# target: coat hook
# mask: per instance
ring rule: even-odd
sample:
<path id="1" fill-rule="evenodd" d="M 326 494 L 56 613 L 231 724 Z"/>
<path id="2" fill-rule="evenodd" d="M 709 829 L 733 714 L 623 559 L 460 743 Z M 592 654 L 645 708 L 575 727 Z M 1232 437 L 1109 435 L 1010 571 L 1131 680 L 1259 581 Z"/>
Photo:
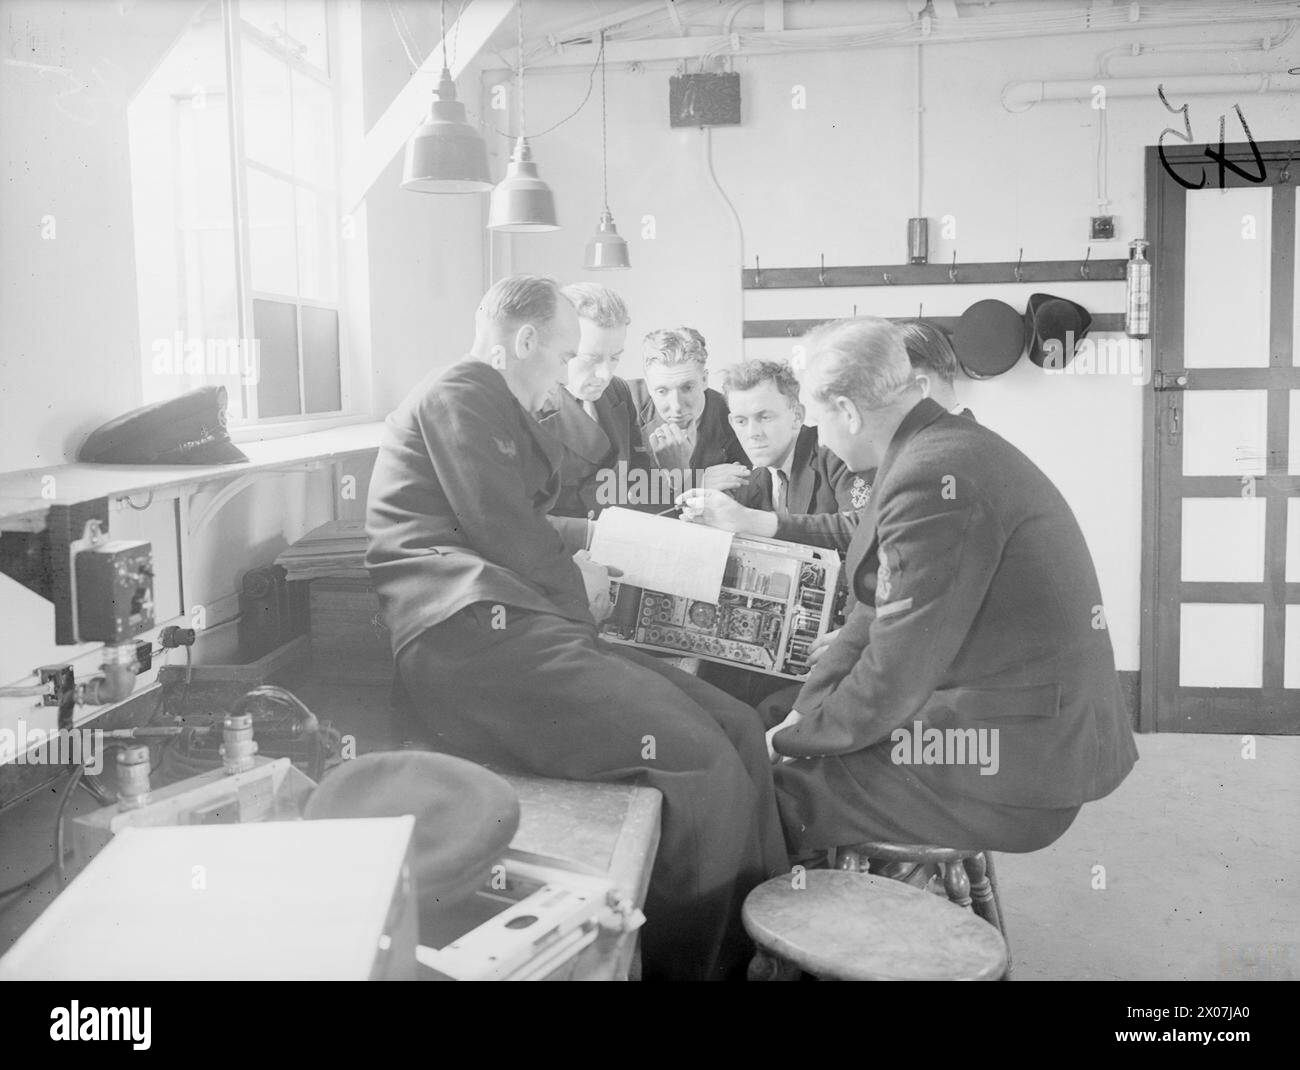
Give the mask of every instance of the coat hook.
<path id="1" fill-rule="evenodd" d="M 825 262 L 824 254 L 820 254 L 820 266 L 818 276 L 818 281 L 820 285 L 826 285 L 825 266 Z"/>
<path id="2" fill-rule="evenodd" d="M 1287 184 L 1290 180 L 1290 168 L 1293 158 L 1293 154 L 1289 154 L 1285 162 L 1279 175 L 1279 182 Z"/>
<path id="3" fill-rule="evenodd" d="M 1090 275 L 1089 261 L 1091 252 L 1091 247 L 1089 246 L 1086 252 L 1085 258 L 1080 267 L 1080 275 L 1082 279 L 1087 280 L 1089 279 Z"/>
<path id="4" fill-rule="evenodd" d="M 883 282 L 887 285 L 892 285 L 894 280 L 892 276 L 886 271 L 882 273 Z"/>
<path id="5" fill-rule="evenodd" d="M 1018 258 L 1014 271 L 1015 280 L 1018 284 L 1023 281 L 1022 265 L 1023 255 L 1023 247 L 1020 247 Z"/>
<path id="6" fill-rule="evenodd" d="M 955 283 L 957 280 L 957 274 L 956 270 L 957 256 L 955 249 L 952 256 L 952 261 L 949 272 L 949 281 Z"/>
<path id="7" fill-rule="evenodd" d="M 755 255 L 754 284 L 757 288 L 762 285 L 762 277 L 758 254 Z"/>

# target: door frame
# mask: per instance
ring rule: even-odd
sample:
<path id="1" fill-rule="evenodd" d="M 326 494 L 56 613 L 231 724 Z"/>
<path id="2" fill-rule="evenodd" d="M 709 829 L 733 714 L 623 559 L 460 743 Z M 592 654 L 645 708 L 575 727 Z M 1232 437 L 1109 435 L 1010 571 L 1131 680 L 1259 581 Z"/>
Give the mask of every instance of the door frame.
<path id="1" fill-rule="evenodd" d="M 1152 374 L 1144 389 L 1143 410 L 1141 609 L 1139 731 L 1300 733 L 1300 721 L 1285 710 L 1260 711 L 1253 727 L 1233 727 L 1221 719 L 1177 717 L 1176 656 L 1161 663 L 1159 657 L 1167 644 L 1179 645 L 1177 606 L 1181 600 L 1176 588 L 1165 594 L 1170 605 L 1161 606 L 1159 577 L 1162 564 L 1181 562 L 1181 544 L 1167 536 L 1181 529 L 1181 494 L 1164 495 L 1160 474 L 1163 392 L 1156 389 L 1160 374 L 1182 374 L 1186 190 L 1167 173 L 1156 144 L 1145 148 L 1146 215 L 1152 273 L 1150 358 Z M 1256 372 L 1262 387 L 1280 366 L 1294 367 L 1300 390 L 1300 369 L 1293 362 L 1296 182 L 1300 169 L 1300 141 L 1255 142 L 1267 170 L 1266 185 L 1272 189 L 1272 230 L 1282 229 L 1272 248 L 1270 278 L 1270 365 L 1259 369 L 1230 369 L 1233 375 Z M 1285 570 L 1270 583 L 1269 562 L 1280 555 L 1285 561 L 1286 506 L 1265 510 L 1265 582 L 1261 584 L 1265 618 L 1262 676 L 1264 693 L 1274 666 L 1284 659 L 1283 635 L 1286 603 L 1300 602 L 1300 583 L 1285 583 Z M 1269 394 L 1265 474 L 1257 479 L 1267 485 L 1280 480 L 1287 494 L 1300 490 L 1300 476 L 1288 475 L 1289 402 L 1285 390 Z M 1208 180 L 1212 166 L 1205 157 L 1205 143 L 1165 146 L 1164 156 L 1172 165 L 1204 163 Z M 1242 142 L 1224 146 L 1224 157 L 1251 167 L 1255 161 L 1251 144 Z M 1215 382 L 1216 369 L 1192 369 L 1189 374 Z M 1226 184 L 1230 189 L 1251 184 L 1229 173 Z M 1280 613 L 1283 627 L 1270 634 L 1268 623 Z M 1282 457 L 1282 471 L 1274 472 L 1273 457 Z M 1161 615 L 1172 619 L 1172 627 L 1161 627 Z M 1188 688 L 1193 693 L 1218 689 Z"/>

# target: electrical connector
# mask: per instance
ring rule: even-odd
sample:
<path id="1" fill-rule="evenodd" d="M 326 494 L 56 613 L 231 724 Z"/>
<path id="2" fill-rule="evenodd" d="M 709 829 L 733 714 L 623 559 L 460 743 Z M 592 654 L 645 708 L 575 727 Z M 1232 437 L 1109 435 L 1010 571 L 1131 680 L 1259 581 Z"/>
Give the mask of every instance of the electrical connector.
<path id="1" fill-rule="evenodd" d="M 138 675 L 151 669 L 153 649 L 151 643 L 142 641 L 135 644 L 134 657 L 134 671 Z"/>
<path id="2" fill-rule="evenodd" d="M 160 646 L 165 649 L 169 649 L 181 646 L 192 646 L 196 639 L 196 630 L 191 628 L 187 629 L 176 626 L 167 626 L 162 629 L 159 636 Z"/>
<path id="3" fill-rule="evenodd" d="M 48 689 L 42 696 L 42 703 L 46 706 L 57 706 L 64 702 L 69 694 L 75 694 L 76 682 L 73 667 L 66 663 L 41 666 L 37 671 L 41 684 Z"/>

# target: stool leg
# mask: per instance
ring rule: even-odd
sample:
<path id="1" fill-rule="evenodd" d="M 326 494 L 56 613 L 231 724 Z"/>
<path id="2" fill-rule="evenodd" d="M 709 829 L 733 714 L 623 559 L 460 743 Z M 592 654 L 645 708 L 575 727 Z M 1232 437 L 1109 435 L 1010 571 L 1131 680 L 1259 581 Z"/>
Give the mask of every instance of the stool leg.
<path id="1" fill-rule="evenodd" d="M 801 971 L 762 949 L 758 949 L 751 960 L 747 972 L 747 980 L 755 982 L 793 981 L 798 979 Z"/>
<path id="2" fill-rule="evenodd" d="M 1001 904 L 999 889 L 994 866 L 993 852 L 984 852 L 987 875 L 990 886 L 994 911 L 996 912 L 997 925 L 1007 946 L 1007 970 L 1003 980 L 1010 978 L 1012 957 L 1006 926 L 1006 916 Z"/>
<path id="3" fill-rule="evenodd" d="M 964 860 L 964 867 L 969 878 L 973 912 L 1001 931 L 1002 927 L 997 907 L 993 897 L 991 883 L 987 874 L 987 862 L 985 856 L 982 852 Z"/>
<path id="4" fill-rule="evenodd" d="M 944 865 L 944 884 L 950 901 L 962 907 L 967 907 L 971 905 L 971 886 L 964 867 L 960 862 L 949 862 Z"/>

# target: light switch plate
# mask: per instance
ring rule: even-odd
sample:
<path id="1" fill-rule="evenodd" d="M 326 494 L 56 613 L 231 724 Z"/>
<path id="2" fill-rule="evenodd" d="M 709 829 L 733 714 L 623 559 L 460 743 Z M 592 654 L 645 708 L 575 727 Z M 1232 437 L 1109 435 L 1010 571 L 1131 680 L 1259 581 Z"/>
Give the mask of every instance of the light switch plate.
<path id="1" fill-rule="evenodd" d="M 1090 235 L 1090 240 L 1095 241 L 1113 240 L 1115 236 L 1115 217 L 1111 215 L 1091 216 Z"/>

